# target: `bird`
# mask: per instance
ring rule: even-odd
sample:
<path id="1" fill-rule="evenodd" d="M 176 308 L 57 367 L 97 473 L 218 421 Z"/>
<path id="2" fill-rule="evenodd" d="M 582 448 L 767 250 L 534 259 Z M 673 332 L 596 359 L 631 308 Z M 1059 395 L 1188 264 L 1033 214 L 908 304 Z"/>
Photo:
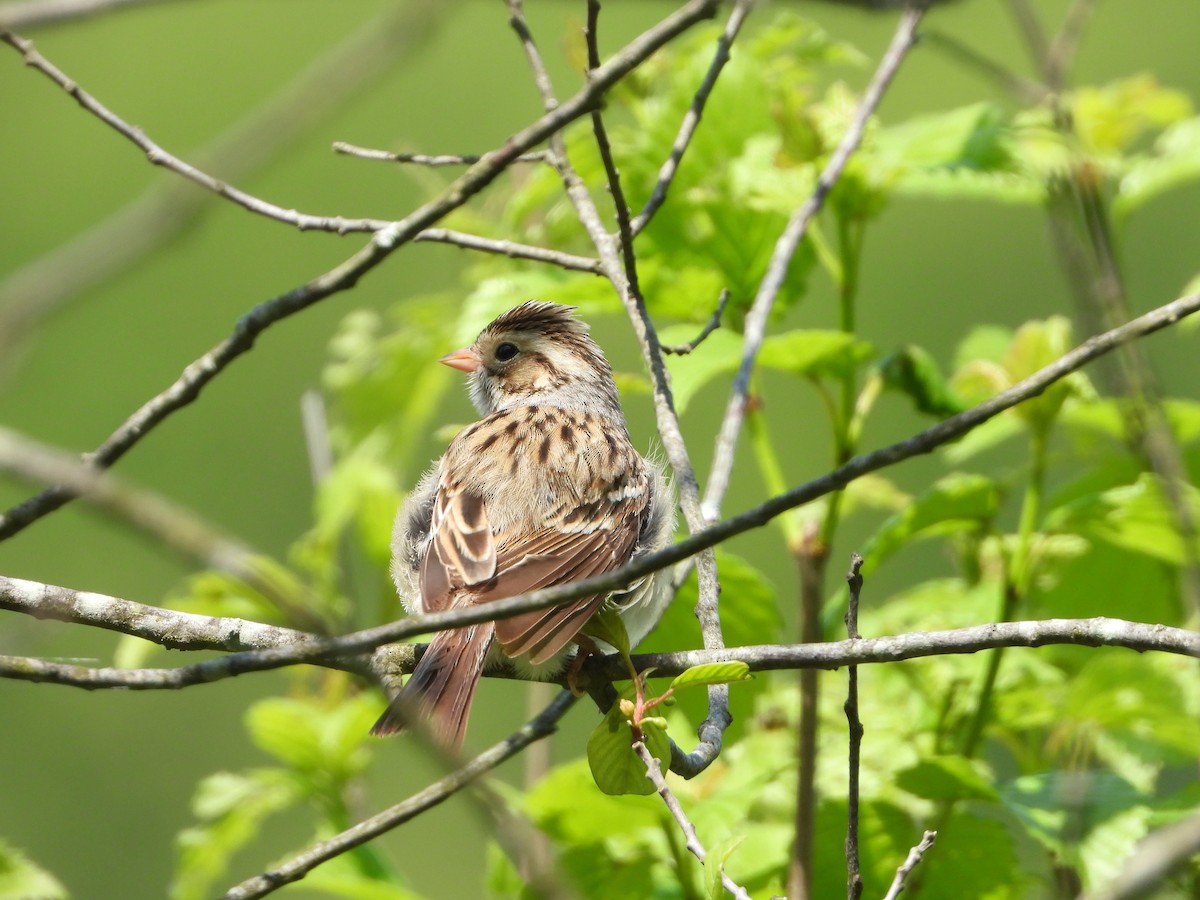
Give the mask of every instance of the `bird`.
<path id="1" fill-rule="evenodd" d="M 630 439 L 610 365 L 574 307 L 532 299 L 497 316 L 470 346 L 447 354 L 438 361 L 467 374 L 469 394 L 481 418 L 458 433 L 400 508 L 393 529 L 391 575 L 407 612 L 420 614 L 478 607 L 501 599 L 610 572 L 671 544 L 675 527 L 674 491 L 662 465 L 639 454 Z M 541 610 L 435 633 L 407 681 L 370 731 L 380 737 L 404 730 L 409 714 L 423 717 L 436 741 L 455 750 L 462 745 L 476 688 L 489 659 L 506 658 L 526 677 L 561 673 L 573 645 L 594 646 L 582 632 L 594 614 L 615 607 L 634 646 L 656 625 L 672 595 L 668 570 L 642 577 L 619 592 L 590 595 Z"/>

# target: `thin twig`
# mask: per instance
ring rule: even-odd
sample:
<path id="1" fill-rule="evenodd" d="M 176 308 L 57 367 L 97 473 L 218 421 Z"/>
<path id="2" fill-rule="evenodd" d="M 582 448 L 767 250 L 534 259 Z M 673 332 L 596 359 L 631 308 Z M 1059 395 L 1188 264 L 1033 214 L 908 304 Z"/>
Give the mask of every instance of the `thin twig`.
<path id="1" fill-rule="evenodd" d="M 845 849 L 847 868 L 847 900 L 859 900 L 863 891 L 859 854 L 859 823 L 861 747 L 864 730 L 859 714 L 858 693 L 858 667 L 852 664 L 848 669 L 848 690 L 844 710 L 848 723 L 848 816 Z M 845 621 L 849 640 L 854 643 L 862 638 L 858 628 L 858 612 L 860 593 L 863 581 L 861 570 L 863 559 L 857 552 L 851 555 L 851 566 L 846 578 L 849 598 Z"/>
<path id="2" fill-rule="evenodd" d="M 934 46 L 942 49 L 960 62 L 974 69 L 986 77 L 1002 89 L 1028 104 L 1040 103 L 1048 96 L 1049 90 L 1038 82 L 1025 78 L 1004 65 L 985 56 L 953 36 L 937 31 L 929 30 L 922 33 L 922 38 Z"/>
<path id="3" fill-rule="evenodd" d="M 447 4 L 409 3 L 375 17 L 300 72 L 282 88 L 190 157 L 200 167 L 233 180 L 248 177 L 321 121 L 345 107 L 346 100 L 385 69 L 415 58 L 409 50 L 426 42 L 447 14 Z M 157 179 L 136 198 L 87 229 L 8 274 L 0 283 L 0 361 L 12 361 L 14 347 L 45 317 L 78 295 L 123 271 L 179 233 L 211 204 L 213 197 L 178 178 Z"/>
<path id="4" fill-rule="evenodd" d="M 937 833 L 932 831 L 926 831 L 923 836 L 921 841 L 911 849 L 905 861 L 897 870 L 896 875 L 887 893 L 883 900 L 896 900 L 904 889 L 905 882 L 910 874 L 921 861 L 924 855 L 935 843 Z"/>
<path id="5" fill-rule="evenodd" d="M 719 39 L 714 57 L 686 112 L 668 156 L 660 168 L 659 174 L 650 196 L 638 214 L 631 220 L 630 229 L 633 236 L 640 234 L 665 201 L 684 155 L 700 123 L 705 106 L 722 70 L 730 58 L 730 50 L 743 24 L 753 7 L 755 0 L 736 0 L 734 7 Z"/>
<path id="6" fill-rule="evenodd" d="M 394 220 L 313 215 L 282 207 L 232 186 L 173 155 L 150 139 L 142 130 L 129 124 L 101 104 L 36 51 L 31 42 L 12 35 L 0 34 L 1 39 L 21 52 L 28 65 L 43 73 L 74 98 L 85 109 L 142 149 L 151 163 L 164 167 L 251 212 L 295 227 L 303 231 L 325 231 L 343 235 L 351 233 L 372 233 L 393 227 L 397 224 Z M 530 246 L 510 241 L 500 241 L 438 228 L 415 235 L 414 240 L 448 243 L 465 248 L 555 264 L 568 269 L 596 272 L 599 266 L 596 261 L 544 248 Z M 465 164 L 466 157 L 454 157 L 455 164 Z M 470 157 L 477 164 L 486 157 Z M 519 154 L 511 162 L 523 161 Z"/>
<path id="7" fill-rule="evenodd" d="M 633 749 L 647 768 L 647 777 L 654 785 L 656 790 L 685 837 L 685 846 L 702 864 L 708 865 L 707 859 L 708 855 L 696 832 L 694 825 L 683 810 L 678 800 L 670 789 L 662 772 L 659 761 L 649 751 L 641 740 L 633 742 Z M 739 900 L 749 900 L 749 894 L 728 875 L 722 867 L 721 874 L 722 883 L 728 892 Z"/>
<path id="8" fill-rule="evenodd" d="M 267 871 L 232 888 L 223 895 L 224 900 L 249 900 L 265 896 L 286 885 L 301 880 L 315 867 L 401 825 L 440 803 L 531 744 L 555 732 L 558 722 L 576 700 L 569 691 L 562 691 L 544 711 L 516 732 L 477 756 L 462 767 L 404 801 L 355 825 L 330 839 L 320 842 Z"/>
<path id="9" fill-rule="evenodd" d="M 709 321 L 695 338 L 688 342 L 673 346 L 661 345 L 661 351 L 666 354 L 686 355 L 692 352 L 714 331 L 719 327 L 725 309 L 730 298 L 730 293 L 728 289 L 722 289 L 718 301 L 717 307 Z"/>
<path id="10" fill-rule="evenodd" d="M 699 510 L 699 489 L 674 408 L 669 382 L 656 332 L 639 289 L 629 213 L 601 116 L 593 111 L 592 124 L 617 212 L 619 240 L 607 232 L 595 201 L 567 157 L 565 143 L 560 133 L 550 140 L 552 160 L 562 180 L 569 199 L 599 255 L 604 272 L 626 308 L 653 384 L 656 419 L 661 439 L 680 493 L 681 508 L 693 534 L 705 525 Z M 723 732 L 730 722 L 727 685 L 709 687 L 709 714 L 699 728 L 700 744 L 688 755 L 672 746 L 674 771 L 699 773 L 719 755 Z M 699 597 L 697 611 L 706 648 L 718 649 L 723 645 L 717 603 L 719 591 L 714 555 L 709 551 L 698 558 Z M 550 78 L 524 17 L 521 0 L 508 0 L 510 23 L 521 40 L 545 108 L 552 109 L 557 103 Z M 596 30 L 598 4 L 589 4 L 587 35 L 590 81 L 600 67 Z"/>
<path id="11" fill-rule="evenodd" d="M 1046 49 L 1043 65 L 1045 81 L 1052 91 L 1059 92 L 1063 90 L 1066 73 L 1073 63 L 1085 28 L 1095 8 L 1095 0 L 1076 0 L 1067 11 L 1059 31 Z"/>
<path id="12" fill-rule="evenodd" d="M 440 228 L 428 228 L 423 230 L 413 239 L 417 242 L 431 242 L 444 243 L 466 249 L 554 265 L 567 270 L 599 275 L 601 271 L 601 264 L 597 259 L 508 240 L 493 239 L 463 232 Z"/>
<path id="13" fill-rule="evenodd" d="M 366 159 L 418 165 L 429 167 L 443 167 L 473 165 L 483 160 L 483 155 L 458 155 L 444 154 L 434 155 L 406 152 L 397 152 L 363 147 L 342 141 L 332 143 L 332 149 L 337 153 Z M 548 162 L 549 158 L 547 151 L 532 151 L 520 155 L 513 160 L 517 163 Z"/>
<path id="14" fill-rule="evenodd" d="M 273 324 L 355 284 L 396 249 L 416 239 L 418 234 L 488 186 L 516 157 L 554 135 L 572 121 L 587 113 L 613 84 L 679 34 L 712 15 L 718 0 L 691 0 L 626 45 L 593 75 L 580 91 L 514 135 L 453 182 L 441 195 L 376 233 L 364 248 L 330 271 L 308 283 L 256 306 L 240 320 L 233 334 L 187 368 L 174 385 L 153 398 L 119 428 L 102 446 L 86 457 L 86 461 L 101 468 L 109 466 L 168 416 L 194 400 L 209 381 L 254 344 L 259 335 Z M 47 490 L 0 515 L 0 541 L 12 535 L 72 499 L 68 491 Z"/>
<path id="15" fill-rule="evenodd" d="M 80 462 L 78 458 L 0 426 L 0 471 L 7 471 L 40 485 L 59 485 L 183 557 L 239 579 L 272 604 L 296 627 L 320 633 L 328 631 L 326 625 L 313 611 L 316 605 L 297 580 L 293 583 L 275 576 L 270 566 L 264 564 L 264 554 L 255 551 L 243 542 L 220 532 L 194 512 L 152 491 L 126 483 L 111 474 Z"/>
<path id="16" fill-rule="evenodd" d="M 14 48 L 22 55 L 26 65 L 46 76 L 74 99 L 83 108 L 143 151 L 150 163 L 168 169 L 203 188 L 256 214 L 292 225 L 302 230 L 318 230 L 344 234 L 352 232 L 375 232 L 391 223 L 386 220 L 311 215 L 282 207 L 241 190 L 170 153 L 148 137 L 142 129 L 132 125 L 110 110 L 34 49 L 33 42 L 8 32 L 0 32 L 0 40 Z"/>
<path id="17" fill-rule="evenodd" d="M 659 339 L 640 288 L 632 225 L 621 181 L 601 113 L 596 109 L 592 114 L 593 131 L 614 204 L 618 230 L 617 248 L 607 234 L 596 228 L 589 229 L 610 278 L 625 306 L 643 354 L 644 362 L 652 378 L 657 423 L 665 451 L 680 492 L 680 506 L 690 532 L 695 535 L 707 525 L 701 506 L 698 481 L 679 424 Z M 724 732 L 731 722 L 728 684 L 709 685 L 707 714 L 697 730 L 698 745 L 688 754 L 672 743 L 672 769 L 690 778 L 707 768 L 721 753 Z M 719 651 L 725 646 L 719 611 L 720 585 L 715 553 L 708 549 L 696 556 L 698 595 L 695 611 L 705 650 Z M 600 64 L 597 30 L 600 0 L 589 0 L 587 38 L 590 71 L 595 71 Z M 599 218 L 589 197 L 592 216 Z"/>
<path id="18" fill-rule="evenodd" d="M 122 10 L 126 8 L 165 2 L 167 0 L 25 0 L 25 2 L 13 2 L 0 5 L 0 29 L 12 29 L 33 27 L 70 21 Z"/>
<path id="19" fill-rule="evenodd" d="M 1124 648 L 1138 652 L 1152 651 L 1200 659 L 1200 632 L 1156 624 L 1099 617 L 1088 619 L 1058 619 L 996 623 L 949 630 L 810 644 L 774 644 L 632 655 L 632 662 L 639 671 L 654 668 L 656 676 L 673 677 L 694 666 L 741 660 L 754 672 L 813 669 L 832 670 L 851 665 L 890 663 L 934 656 L 971 654 L 1000 648 L 1060 645 Z M 367 667 L 354 659 L 377 641 L 392 639 L 392 633 L 347 635 L 341 642 L 301 633 L 300 643 L 274 643 L 270 626 L 225 619 L 262 632 L 270 649 L 234 653 L 197 663 L 166 669 L 93 668 L 57 664 L 41 668 L 43 661 L 24 657 L 0 657 L 0 677 L 94 689 L 173 690 L 298 663 L 333 666 L 364 673 Z M 577 684 L 588 690 L 598 682 L 626 680 L 630 674 L 619 656 L 589 659 Z M 15 580 L 0 577 L 0 609 L 14 608 L 6 587 Z M 191 650 L 199 649 L 201 643 L 172 638 L 169 645 Z M 486 673 L 494 677 L 518 678 L 510 669 L 500 668 Z M 419 654 L 411 647 L 403 669 L 410 672 Z M 110 630 L 125 630 L 111 623 L 99 623 Z M 101 597 L 105 602 L 130 603 L 119 599 Z M 22 605 L 16 605 L 18 611 L 31 611 Z"/>
<path id="20" fill-rule="evenodd" d="M 924 4 L 910 4 L 902 14 L 894 36 L 859 104 L 851 124 L 821 173 L 811 196 L 792 216 L 776 243 L 768 266 L 744 323 L 744 341 L 742 357 L 716 443 L 713 463 L 704 498 L 704 512 L 709 521 L 719 518 L 722 499 L 728 487 L 734 461 L 736 444 L 747 406 L 750 383 L 759 350 L 765 337 L 766 324 L 793 257 L 811 221 L 820 209 L 861 140 L 869 120 L 916 38 L 916 30 L 925 12 Z"/>
<path id="21" fill-rule="evenodd" d="M 1200 853 L 1200 815 L 1193 815 L 1160 828 L 1143 839 L 1128 858 L 1119 874 L 1108 886 L 1086 893 L 1080 900 L 1133 900 L 1149 896 L 1173 872 L 1186 864 L 1189 859 Z"/>

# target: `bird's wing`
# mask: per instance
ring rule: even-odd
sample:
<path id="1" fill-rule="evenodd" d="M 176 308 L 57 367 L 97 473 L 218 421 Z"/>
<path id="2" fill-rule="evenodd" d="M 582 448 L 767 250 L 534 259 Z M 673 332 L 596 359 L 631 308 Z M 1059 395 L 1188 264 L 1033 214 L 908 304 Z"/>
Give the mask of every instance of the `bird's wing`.
<path id="1" fill-rule="evenodd" d="M 514 596 L 549 586 L 569 583 L 612 571 L 628 561 L 636 542 L 647 497 L 643 478 L 643 490 L 632 498 L 610 499 L 607 495 L 602 499 L 569 507 L 556 514 L 556 521 L 532 534 L 497 536 L 497 583 L 479 596 L 482 601 Z M 506 654 L 511 657 L 527 654 L 535 665 L 550 658 L 575 637 L 584 624 L 601 608 L 608 591 L 498 621 L 495 634 Z"/>

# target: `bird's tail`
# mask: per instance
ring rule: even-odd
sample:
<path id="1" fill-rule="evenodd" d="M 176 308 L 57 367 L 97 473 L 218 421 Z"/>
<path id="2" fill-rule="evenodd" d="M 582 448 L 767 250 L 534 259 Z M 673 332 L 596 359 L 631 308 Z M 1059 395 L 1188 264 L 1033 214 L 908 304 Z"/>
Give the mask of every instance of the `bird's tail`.
<path id="1" fill-rule="evenodd" d="M 486 622 L 435 634 L 408 680 L 372 728 L 371 735 L 384 736 L 402 731 L 413 715 L 426 719 L 435 737 L 444 744 L 457 749 L 462 744 L 473 699 L 495 632 L 494 623 Z"/>

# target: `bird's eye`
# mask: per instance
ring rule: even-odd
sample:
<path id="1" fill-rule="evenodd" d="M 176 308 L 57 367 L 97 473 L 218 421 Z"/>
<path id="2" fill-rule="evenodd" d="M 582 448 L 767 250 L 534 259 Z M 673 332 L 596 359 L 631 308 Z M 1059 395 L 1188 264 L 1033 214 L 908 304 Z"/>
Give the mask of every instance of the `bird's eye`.
<path id="1" fill-rule="evenodd" d="M 519 348 L 514 344 L 510 342 L 504 342 L 497 347 L 495 353 L 496 359 L 502 362 L 511 360 L 518 354 Z"/>

